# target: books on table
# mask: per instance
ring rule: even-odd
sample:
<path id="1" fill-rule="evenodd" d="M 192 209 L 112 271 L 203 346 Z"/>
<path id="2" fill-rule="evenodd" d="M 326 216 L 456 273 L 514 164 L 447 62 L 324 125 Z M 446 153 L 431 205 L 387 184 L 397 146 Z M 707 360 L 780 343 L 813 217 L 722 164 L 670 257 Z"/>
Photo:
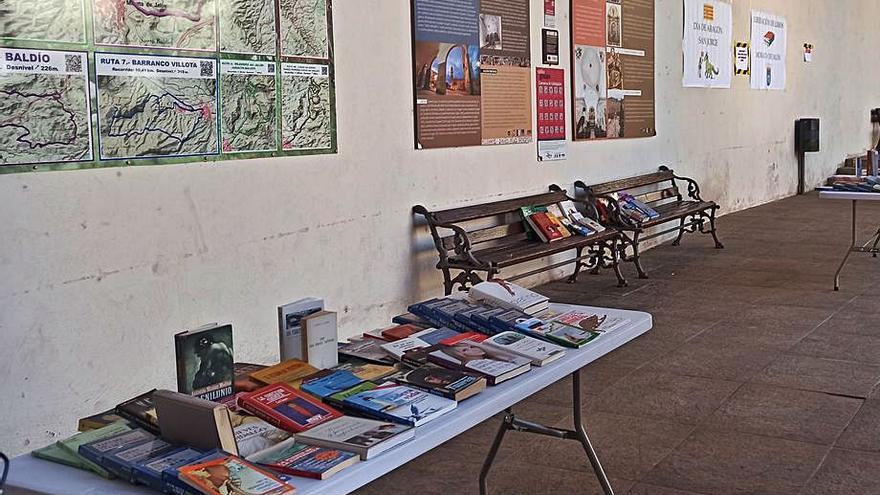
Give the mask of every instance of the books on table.
<path id="1" fill-rule="evenodd" d="M 601 334 L 615 330 L 627 324 L 630 320 L 626 318 L 610 316 L 610 315 L 577 309 L 573 309 L 551 317 L 550 321 L 562 324 L 583 330 L 595 332 Z"/>
<path id="2" fill-rule="evenodd" d="M 488 347 L 473 341 L 466 340 L 450 345 L 442 345 L 436 350 L 428 354 L 428 361 L 452 369 L 476 374 L 484 377 L 489 385 L 495 385 L 529 371 L 531 366 L 529 359 L 511 354 Z"/>
<path id="3" fill-rule="evenodd" d="M 255 380 L 266 385 L 269 385 L 282 382 L 294 387 L 298 387 L 303 378 L 320 370 L 308 363 L 298 359 L 289 359 L 275 365 L 251 373 L 250 377 Z"/>
<path id="4" fill-rule="evenodd" d="M 222 404 L 167 390 L 157 390 L 153 396 L 159 420 L 160 430 L 162 437 L 176 444 L 187 445 L 203 450 L 218 448 L 233 454 L 239 454 L 228 407 Z"/>
<path id="5" fill-rule="evenodd" d="M 485 301 L 500 307 L 517 309 L 531 315 L 533 315 L 549 308 L 549 298 L 545 296 L 515 284 L 500 279 L 496 279 L 475 284 L 468 293 L 471 298 L 478 301 Z"/>
<path id="6" fill-rule="evenodd" d="M 302 318 L 325 309 L 323 299 L 309 297 L 278 307 L 279 343 L 281 360 L 297 359 L 304 360 L 302 344 Z"/>
<path id="7" fill-rule="evenodd" d="M 381 347 L 381 341 L 371 338 L 352 338 L 348 342 L 339 344 L 338 353 L 347 358 L 356 358 L 367 361 L 380 364 L 394 364 L 395 362 Z"/>
<path id="8" fill-rule="evenodd" d="M 319 369 L 326 369 L 338 365 L 337 324 L 337 313 L 330 311 L 319 311 L 302 318 L 301 340 L 303 360 Z"/>
<path id="9" fill-rule="evenodd" d="M 163 472 L 168 469 L 175 468 L 191 463 L 204 456 L 204 453 L 198 450 L 187 447 L 178 447 L 162 454 L 139 462 L 134 466 L 133 473 L 134 482 L 140 484 L 150 487 L 159 492 L 163 492 L 166 487 L 163 477 Z"/>
<path id="10" fill-rule="evenodd" d="M 402 360 L 404 354 L 408 351 L 413 349 L 427 347 L 432 345 L 416 336 L 409 337 L 382 344 L 380 346 L 381 348 L 397 361 Z"/>
<path id="11" fill-rule="evenodd" d="M 538 318 L 530 318 L 519 321 L 516 325 L 516 330 L 530 336 L 557 344 L 563 346 L 577 349 L 589 343 L 598 337 L 599 333 L 575 327 L 554 321 L 545 321 Z"/>
<path id="12" fill-rule="evenodd" d="M 360 455 L 362 460 L 367 460 L 400 444 L 409 440 L 415 436 L 415 429 L 409 426 L 390 422 L 347 416 L 343 416 L 308 430 L 295 436 L 296 441 L 306 444 L 349 451 Z"/>
<path id="13" fill-rule="evenodd" d="M 486 380 L 482 377 L 458 371 L 431 365 L 425 365 L 414 369 L 403 371 L 391 377 L 396 382 L 460 402 L 484 390 L 486 386 Z"/>
<path id="14" fill-rule="evenodd" d="M 243 408 L 272 425 L 284 430 L 295 433 L 300 432 L 340 416 L 339 412 L 285 383 L 277 383 L 248 394 L 239 399 Z"/>
<path id="15" fill-rule="evenodd" d="M 81 463 L 83 468 L 87 469 L 103 477 L 108 478 L 112 475 L 102 466 L 100 462 L 95 462 L 87 458 L 79 453 L 79 448 L 83 445 L 97 441 L 107 439 L 132 430 L 132 428 L 125 421 L 120 421 L 98 429 L 88 431 L 76 434 L 66 439 L 56 442 L 56 445 L 64 452 L 77 459 Z"/>
<path id="16" fill-rule="evenodd" d="M 508 331 L 489 337 L 482 342 L 483 345 L 492 347 L 502 351 L 529 359 L 534 366 L 542 366 L 554 361 L 564 356 L 565 351 L 562 347 L 552 343 L 530 337 L 521 333 L 512 331 Z"/>
<path id="17" fill-rule="evenodd" d="M 238 493 L 252 495 L 290 495 L 294 494 L 294 488 L 280 479 L 279 477 L 236 456 L 226 455 L 216 459 L 184 466 L 179 469 L 179 478 L 192 487 L 207 495 L 234 495 Z"/>
<path id="18" fill-rule="evenodd" d="M 386 384 L 348 396 L 343 401 L 344 405 L 363 414 L 383 420 L 411 426 L 419 426 L 437 418 L 457 407 L 456 401 L 442 397 L 404 385 L 394 384 Z"/>
<path id="19" fill-rule="evenodd" d="M 291 475 L 315 479 L 326 479 L 345 468 L 355 464 L 360 461 L 360 456 L 356 453 L 339 449 L 333 449 L 299 443 L 293 437 L 270 448 L 250 456 L 246 460 L 266 467 L 274 471 Z"/>
<path id="20" fill-rule="evenodd" d="M 218 400 L 233 394 L 234 367 L 233 354 L 233 337 L 231 325 L 208 324 L 194 330 L 180 332 L 174 336 L 177 368 L 177 380 L 178 392 L 209 400 Z"/>

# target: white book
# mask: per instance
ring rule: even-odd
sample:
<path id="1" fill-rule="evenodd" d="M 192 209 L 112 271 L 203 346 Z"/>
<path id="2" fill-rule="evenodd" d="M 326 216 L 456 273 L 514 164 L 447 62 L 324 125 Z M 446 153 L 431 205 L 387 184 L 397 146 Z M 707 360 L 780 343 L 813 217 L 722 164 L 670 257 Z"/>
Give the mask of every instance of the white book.
<path id="1" fill-rule="evenodd" d="M 337 313 L 330 311 L 321 311 L 302 318 L 302 346 L 303 360 L 319 369 L 326 369 L 338 365 L 337 322 Z"/>
<path id="2" fill-rule="evenodd" d="M 596 221 L 580 213 L 572 201 L 564 201 L 559 204 L 566 216 L 573 222 L 577 223 L 597 232 L 602 232 L 606 228 Z"/>
<path id="3" fill-rule="evenodd" d="M 292 359 L 303 359 L 302 348 L 302 329 L 301 322 L 304 317 L 324 309 L 324 301 L 320 299 L 309 297 L 278 307 L 279 333 L 280 355 L 281 361 Z"/>
<path id="4" fill-rule="evenodd" d="M 405 352 L 409 350 L 418 348 L 429 347 L 430 344 L 415 336 L 410 336 L 410 337 L 387 343 L 381 345 L 381 348 L 396 359 L 401 360 Z"/>
<path id="5" fill-rule="evenodd" d="M 565 353 L 564 348 L 555 344 L 536 339 L 520 333 L 519 332 L 507 331 L 492 336 L 482 342 L 483 345 L 487 346 L 530 359 L 533 365 L 542 366 L 562 357 Z"/>
<path id="6" fill-rule="evenodd" d="M 343 450 L 359 454 L 362 460 L 366 460 L 413 438 L 415 434 L 415 428 L 399 424 L 349 416 L 342 416 L 295 435 L 295 440 L 306 445 L 313 445 L 327 448 Z"/>
<path id="7" fill-rule="evenodd" d="M 471 298 L 477 301 L 484 301 L 501 307 L 517 309 L 531 315 L 544 311 L 549 307 L 549 298 L 518 285 L 497 279 L 475 284 L 469 292 Z"/>

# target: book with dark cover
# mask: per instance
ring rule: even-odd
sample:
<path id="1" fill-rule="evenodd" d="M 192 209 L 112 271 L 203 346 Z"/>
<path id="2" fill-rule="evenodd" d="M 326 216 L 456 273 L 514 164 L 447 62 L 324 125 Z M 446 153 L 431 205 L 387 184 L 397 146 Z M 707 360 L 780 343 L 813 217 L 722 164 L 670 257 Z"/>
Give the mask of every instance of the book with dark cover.
<path id="1" fill-rule="evenodd" d="M 107 467 L 104 462 L 104 457 L 110 454 L 156 439 L 154 435 L 142 429 L 134 429 L 103 439 L 101 439 L 79 446 L 78 453 L 90 461 L 107 469 Z"/>
<path id="2" fill-rule="evenodd" d="M 178 392 L 208 400 L 216 401 L 233 394 L 234 369 L 233 350 L 233 335 L 232 326 L 211 324 L 194 330 L 181 332 L 175 335 Z"/>
<path id="3" fill-rule="evenodd" d="M 439 342 L 428 347 L 412 349 L 404 353 L 401 360 L 404 364 L 414 368 L 428 364 L 429 360 L 428 359 L 429 354 L 441 348 L 442 346 Z"/>
<path id="4" fill-rule="evenodd" d="M 422 328 L 414 325 L 404 324 L 406 325 L 398 325 L 381 331 L 381 335 L 388 341 L 395 341 L 404 339 L 422 330 Z"/>
<path id="5" fill-rule="evenodd" d="M 118 415 L 132 422 L 136 425 L 158 435 L 159 429 L 158 418 L 153 400 L 153 395 L 156 390 L 154 389 L 150 391 L 128 400 L 116 406 L 115 410 Z"/>
<path id="6" fill-rule="evenodd" d="M 482 304 L 474 305 L 469 309 L 455 315 L 456 320 L 472 330 L 475 330 L 488 335 L 494 334 L 495 330 L 489 326 L 485 325 L 473 318 L 475 315 L 484 313 L 487 311 L 496 308 L 491 308 Z"/>
<path id="7" fill-rule="evenodd" d="M 366 414 L 377 418 L 410 426 L 420 426 L 456 408 L 457 403 L 453 400 L 437 396 L 408 386 L 391 384 L 378 387 L 349 396 L 344 400 L 345 404 Z"/>
<path id="8" fill-rule="evenodd" d="M 79 419 L 78 426 L 78 431 L 82 432 L 101 428 L 108 425 L 124 419 L 124 418 L 117 414 L 115 410 L 111 409 L 94 415 Z"/>
<path id="9" fill-rule="evenodd" d="M 147 460 L 154 457 L 168 453 L 176 447 L 161 439 L 155 439 L 114 452 L 108 454 L 104 456 L 103 465 L 112 473 L 121 479 L 129 482 L 134 483 L 134 469 L 137 463 Z"/>
<path id="10" fill-rule="evenodd" d="M 291 475 L 315 479 L 326 479 L 343 469 L 357 463 L 360 459 L 357 454 L 337 449 L 332 449 L 298 443 L 291 438 L 271 448 L 250 456 L 246 460 L 266 467 L 274 471 Z"/>
<path id="11" fill-rule="evenodd" d="M 285 383 L 277 383 L 251 393 L 243 397 L 240 402 L 242 407 L 276 427 L 295 433 L 300 432 L 319 424 L 340 416 L 341 413 L 306 394 L 297 390 Z"/>
<path id="12" fill-rule="evenodd" d="M 427 328 L 431 326 L 431 322 L 423 318 L 412 313 L 404 313 L 404 314 L 393 317 L 392 320 L 393 323 L 401 325 L 408 324 L 419 326 L 423 328 Z"/>
<path id="13" fill-rule="evenodd" d="M 457 302 L 439 307 L 434 311 L 437 317 L 442 321 L 444 325 L 462 332 L 473 331 L 472 327 L 455 318 L 458 314 L 469 310 L 474 309 L 474 305 L 465 301 L 457 301 Z"/>
<path id="14" fill-rule="evenodd" d="M 362 460 L 367 460 L 414 437 L 415 429 L 411 427 L 390 422 L 346 416 L 331 421 L 320 425 L 297 436 L 297 441 L 301 443 L 357 453 Z"/>
<path id="15" fill-rule="evenodd" d="M 498 333 L 505 331 L 515 331 L 518 323 L 532 318 L 530 315 L 517 309 L 508 309 L 508 310 L 496 315 L 490 317 L 490 322 L 498 331 Z"/>
<path id="16" fill-rule="evenodd" d="M 234 363 L 234 378 L 233 387 L 235 392 L 251 392 L 265 385 L 253 379 L 250 375 L 261 370 L 268 368 L 268 366 L 264 365 L 248 363 Z"/>
<path id="17" fill-rule="evenodd" d="M 228 408 L 223 404 L 168 390 L 157 390 L 154 395 L 162 437 L 178 444 L 191 446 L 203 450 L 219 448 L 233 454 L 238 454 L 237 445 Z"/>
<path id="18" fill-rule="evenodd" d="M 381 341 L 371 338 L 353 339 L 346 343 L 340 343 L 338 349 L 339 354 L 351 358 L 356 358 L 375 363 L 390 365 L 395 364 L 395 360 L 388 355 L 381 347 Z"/>
<path id="19" fill-rule="evenodd" d="M 216 459 L 183 466 L 178 471 L 178 478 L 207 495 L 229 495 L 239 493 L 250 495 L 290 495 L 294 494 L 294 488 L 267 470 L 258 467 L 236 456 L 229 455 Z"/>
<path id="20" fill-rule="evenodd" d="M 400 373 L 392 378 L 397 382 L 459 402 L 479 393 L 486 387 L 486 380 L 481 377 L 458 371 L 434 366 L 424 366 L 412 370 Z"/>
<path id="21" fill-rule="evenodd" d="M 437 309 L 441 307 L 459 302 L 461 300 L 459 299 L 447 297 L 433 299 L 412 305 L 407 309 L 411 312 L 426 319 L 435 326 L 444 326 L 444 321 L 437 313 Z"/>
<path id="22" fill-rule="evenodd" d="M 136 463 L 133 468 L 133 474 L 134 482 L 140 484 L 150 487 L 159 492 L 163 492 L 165 485 L 162 475 L 166 469 L 178 467 L 192 462 L 202 457 L 204 453 L 188 447 L 178 447 L 153 457 Z"/>
<path id="23" fill-rule="evenodd" d="M 501 315 L 510 310 L 503 308 L 486 307 L 483 311 L 477 312 L 470 315 L 470 318 L 487 330 L 487 334 L 491 335 L 501 332 L 492 322 L 490 318 Z"/>
<path id="24" fill-rule="evenodd" d="M 484 377 L 489 385 L 495 385 L 528 371 L 531 367 L 529 359 L 484 347 L 475 342 L 465 340 L 449 346 L 444 346 L 428 355 L 428 361 L 447 368 L 476 374 Z"/>

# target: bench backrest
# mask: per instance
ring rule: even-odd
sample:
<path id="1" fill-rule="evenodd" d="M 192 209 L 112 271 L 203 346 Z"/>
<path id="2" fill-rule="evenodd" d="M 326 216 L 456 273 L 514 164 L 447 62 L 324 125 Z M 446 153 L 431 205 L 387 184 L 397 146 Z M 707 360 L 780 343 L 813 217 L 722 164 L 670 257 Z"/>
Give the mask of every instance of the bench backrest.
<path id="1" fill-rule="evenodd" d="M 438 249 L 442 252 L 454 251 L 456 237 L 453 231 L 445 226 L 454 225 L 467 232 L 472 248 L 479 244 L 487 247 L 521 241 L 528 237 L 523 222 L 520 208 L 526 206 L 545 206 L 569 199 L 565 190 L 560 190 L 541 194 L 457 208 L 435 211 L 431 211 L 420 205 L 413 208 L 414 213 L 420 214 L 426 218 Z"/>
<path id="2" fill-rule="evenodd" d="M 576 187 L 585 189 L 590 196 L 597 197 L 625 191 L 637 199 L 647 204 L 654 204 L 672 198 L 682 199 L 672 170 L 666 169 L 656 172 L 602 183 L 588 186 L 580 181 L 576 182 Z M 655 188 L 649 187 L 668 182 L 665 187 Z"/>

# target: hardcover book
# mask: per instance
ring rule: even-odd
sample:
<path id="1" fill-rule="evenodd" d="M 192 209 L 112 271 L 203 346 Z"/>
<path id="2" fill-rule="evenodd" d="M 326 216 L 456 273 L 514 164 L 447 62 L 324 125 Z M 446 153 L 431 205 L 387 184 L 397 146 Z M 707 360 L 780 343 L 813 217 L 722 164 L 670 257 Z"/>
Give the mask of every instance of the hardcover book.
<path id="1" fill-rule="evenodd" d="M 110 478 L 111 474 L 98 462 L 94 462 L 79 454 L 79 448 L 83 445 L 93 442 L 110 438 L 123 433 L 133 430 L 126 422 L 120 421 L 98 429 L 76 434 L 66 439 L 56 442 L 57 446 L 67 453 L 78 458 L 85 468 L 105 478 Z"/>
<path id="2" fill-rule="evenodd" d="M 154 457 L 168 453 L 176 447 L 161 439 L 155 439 L 138 444 L 134 446 L 105 455 L 103 465 L 112 473 L 121 479 L 129 482 L 134 483 L 134 469 L 137 463 L 147 460 Z"/>
<path id="3" fill-rule="evenodd" d="M 80 455 L 90 461 L 107 469 L 104 459 L 107 455 L 156 439 L 154 435 L 142 429 L 134 429 L 106 438 L 87 443 L 79 446 L 78 451 Z"/>
<path id="4" fill-rule="evenodd" d="M 313 366 L 319 369 L 326 369 L 338 365 L 337 324 L 337 313 L 330 311 L 320 311 L 307 316 L 302 319 L 302 349 L 303 359 Z"/>
<path id="5" fill-rule="evenodd" d="M 562 230 L 557 223 L 552 220 L 548 213 L 542 211 L 534 213 L 525 219 L 543 241 L 548 243 L 560 240 L 564 238 Z"/>
<path id="6" fill-rule="evenodd" d="M 234 380 L 233 387 L 235 392 L 251 392 L 265 385 L 253 379 L 250 375 L 256 372 L 267 368 L 269 366 L 249 363 L 234 363 Z"/>
<path id="7" fill-rule="evenodd" d="M 417 337 L 410 337 L 379 345 L 382 349 L 396 360 L 401 360 L 405 352 L 412 349 L 419 348 L 428 347 L 430 344 Z"/>
<path id="8" fill-rule="evenodd" d="M 484 390 L 486 386 L 485 378 L 462 372 L 434 366 L 423 366 L 412 370 L 401 372 L 393 378 L 396 382 L 460 402 Z"/>
<path id="9" fill-rule="evenodd" d="M 545 296 L 515 284 L 498 279 L 475 284 L 469 291 L 470 297 L 475 300 L 488 302 L 497 306 L 513 309 L 517 309 L 531 315 L 544 311 L 549 307 L 549 298 Z"/>
<path id="10" fill-rule="evenodd" d="M 532 318 L 528 313 L 515 309 L 510 309 L 502 313 L 491 317 L 490 318 L 490 323 L 497 329 L 499 333 L 505 331 L 512 331 L 517 330 L 518 323 Z"/>
<path id="11" fill-rule="evenodd" d="M 347 416 L 343 416 L 297 435 L 296 440 L 301 443 L 352 452 L 358 454 L 362 460 L 367 460 L 414 437 L 415 429 L 411 427 L 389 422 Z"/>
<path id="12" fill-rule="evenodd" d="M 246 460 L 266 467 L 274 471 L 291 475 L 315 479 L 326 479 L 349 466 L 356 464 L 360 459 L 357 454 L 341 450 L 307 445 L 297 442 L 292 438 L 273 447 L 250 456 Z"/>
<path id="13" fill-rule="evenodd" d="M 125 419 L 116 413 L 115 408 L 107 411 L 87 417 L 79 419 L 78 426 L 78 431 L 82 432 L 97 429 L 119 421 Z"/>
<path id="14" fill-rule="evenodd" d="M 297 390 L 285 383 L 277 383 L 251 393 L 241 399 L 242 407 L 276 427 L 295 433 L 300 432 L 340 416 L 338 411 Z"/>
<path id="15" fill-rule="evenodd" d="M 147 486 L 159 492 L 163 491 L 165 487 L 162 474 L 166 469 L 179 467 L 190 463 L 202 457 L 204 454 L 197 450 L 186 447 L 178 447 L 154 457 L 136 463 L 133 469 L 133 474 L 134 482 L 140 484 Z"/>
<path id="16" fill-rule="evenodd" d="M 496 317 L 511 311 L 506 308 L 487 308 L 485 310 L 473 313 L 471 317 L 473 320 L 487 330 L 488 335 L 496 334 L 500 331 L 492 321 L 492 317 Z M 525 317 L 529 317 L 528 313 Z"/>
<path id="17" fill-rule="evenodd" d="M 399 315 L 392 318 L 392 322 L 399 325 L 413 325 L 418 326 L 424 328 L 430 327 L 431 323 L 427 320 L 419 316 L 409 312 Z"/>
<path id="18" fill-rule="evenodd" d="M 177 360 L 177 374 L 178 392 L 209 400 L 218 400 L 233 394 L 234 367 L 232 326 L 211 324 L 191 331 L 181 332 L 175 335 L 175 345 Z"/>
<path id="19" fill-rule="evenodd" d="M 159 419 L 160 429 L 162 437 L 174 443 L 191 446 L 203 450 L 218 448 L 233 454 L 239 454 L 228 408 L 224 405 L 184 394 L 166 390 L 158 390 L 153 394 Z"/>
<path id="20" fill-rule="evenodd" d="M 347 357 L 360 359 L 371 362 L 382 364 L 395 364 L 395 362 L 380 346 L 380 342 L 375 339 L 368 338 L 364 339 L 356 339 L 352 338 L 348 343 L 340 343 L 338 349 L 339 354 Z"/>
<path id="21" fill-rule="evenodd" d="M 302 352 L 302 327 L 301 322 L 304 317 L 323 310 L 325 305 L 322 299 L 309 297 L 278 307 L 279 339 L 281 361 L 293 359 L 305 360 L 305 357 Z"/>
<path id="22" fill-rule="evenodd" d="M 370 416 L 410 426 L 420 426 L 456 408 L 457 404 L 454 400 L 444 398 L 410 387 L 402 385 L 384 385 L 370 390 L 361 392 L 345 398 L 344 403 Z"/>
<path id="23" fill-rule="evenodd" d="M 236 494 L 259 495 L 290 495 L 294 494 L 294 488 L 266 470 L 259 468 L 236 456 L 226 456 L 221 458 L 205 462 L 184 466 L 179 469 L 179 478 L 207 495 L 231 495 Z"/>
<path id="24" fill-rule="evenodd" d="M 451 346 L 444 346 L 428 355 L 428 361 L 447 368 L 477 374 L 486 378 L 488 385 L 496 385 L 530 370 L 530 360 L 525 358 L 482 346 L 478 343 L 465 340 Z"/>
<path id="25" fill-rule="evenodd" d="M 626 325 L 631 320 L 620 317 L 616 317 L 578 310 L 571 310 L 551 318 L 551 321 L 556 322 L 582 330 L 590 331 L 600 333 L 604 333 L 612 331 Z"/>
<path id="26" fill-rule="evenodd" d="M 598 337 L 599 333 L 574 327 L 554 321 L 545 321 L 535 318 L 521 320 L 516 326 L 516 330 L 530 336 L 558 344 L 566 347 L 575 348 L 579 348 L 589 343 Z"/>
<path id="27" fill-rule="evenodd" d="M 519 332 L 508 331 L 493 336 L 483 341 L 482 344 L 508 353 L 524 357 L 530 360 L 533 366 L 542 366 L 554 361 L 564 356 L 565 351 L 562 347 L 552 343 L 530 337 Z"/>
<path id="28" fill-rule="evenodd" d="M 278 383 L 286 383 L 294 387 L 298 387 L 303 378 L 320 370 L 306 362 L 296 359 L 289 359 L 280 363 L 258 371 L 251 373 L 251 378 L 257 381 L 267 385 Z"/>
<path id="29" fill-rule="evenodd" d="M 153 401 L 153 396 L 155 389 L 128 400 L 116 406 L 115 410 L 118 415 L 153 433 L 158 433 L 159 429 L 158 419 Z"/>

